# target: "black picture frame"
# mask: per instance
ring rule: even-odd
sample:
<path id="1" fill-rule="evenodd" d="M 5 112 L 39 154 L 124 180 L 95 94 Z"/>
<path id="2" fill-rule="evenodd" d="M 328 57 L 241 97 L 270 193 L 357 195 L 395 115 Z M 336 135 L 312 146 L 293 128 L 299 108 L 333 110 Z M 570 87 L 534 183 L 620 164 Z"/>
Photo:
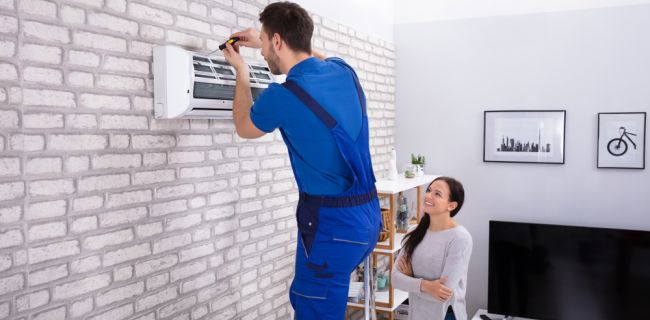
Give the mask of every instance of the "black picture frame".
<path id="1" fill-rule="evenodd" d="M 598 114 L 597 149 L 597 168 L 624 169 L 645 169 L 646 119 L 646 112 L 603 112 Z"/>
<path id="2" fill-rule="evenodd" d="M 566 110 L 486 110 L 484 113 L 483 162 L 527 163 L 564 164 L 565 160 L 565 144 Z"/>

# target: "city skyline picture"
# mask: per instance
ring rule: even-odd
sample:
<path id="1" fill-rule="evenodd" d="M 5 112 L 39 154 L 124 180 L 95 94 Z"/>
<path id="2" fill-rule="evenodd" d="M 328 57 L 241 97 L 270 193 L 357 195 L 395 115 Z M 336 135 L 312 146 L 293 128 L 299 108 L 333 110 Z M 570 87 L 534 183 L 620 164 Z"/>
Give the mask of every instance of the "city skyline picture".
<path id="1" fill-rule="evenodd" d="M 564 163 L 564 145 L 565 111 L 485 111 L 484 120 L 484 162 L 522 162 L 545 163 Z"/>
<path id="2" fill-rule="evenodd" d="M 541 134 L 541 129 L 540 127 L 537 143 L 533 141 L 527 141 L 514 138 L 504 135 L 502 136 L 501 143 L 499 147 L 498 146 L 496 152 L 542 152 L 546 153 L 551 152 L 551 143 L 542 143 Z"/>

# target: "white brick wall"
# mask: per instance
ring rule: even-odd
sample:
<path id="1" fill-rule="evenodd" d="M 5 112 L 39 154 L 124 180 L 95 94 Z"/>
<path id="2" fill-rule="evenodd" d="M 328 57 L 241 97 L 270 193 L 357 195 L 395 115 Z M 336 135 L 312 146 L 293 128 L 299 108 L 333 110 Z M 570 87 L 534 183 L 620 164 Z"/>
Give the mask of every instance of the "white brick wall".
<path id="1" fill-rule="evenodd" d="M 230 33 L 257 24 L 257 16 L 267 1 L 245 0 L 0 0 L 0 319 L 21 320 L 93 319 L 185 320 L 208 319 L 292 319 L 287 293 L 292 275 L 296 234 L 294 217 L 297 194 L 285 147 L 277 133 L 255 140 L 238 139 L 230 120 L 153 120 L 151 47 L 162 44 L 177 44 L 203 52 L 214 50 Z M 367 94 L 371 129 L 371 150 L 377 176 L 384 175 L 394 131 L 394 49 L 391 44 L 360 34 L 329 19 L 314 16 L 316 23 L 314 50 L 342 57 L 356 69 Z"/>

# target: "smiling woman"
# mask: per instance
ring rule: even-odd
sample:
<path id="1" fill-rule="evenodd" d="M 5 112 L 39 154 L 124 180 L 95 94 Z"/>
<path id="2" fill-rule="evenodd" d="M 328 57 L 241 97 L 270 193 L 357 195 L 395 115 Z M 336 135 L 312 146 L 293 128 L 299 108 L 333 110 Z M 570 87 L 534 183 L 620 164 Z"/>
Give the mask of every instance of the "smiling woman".
<path id="1" fill-rule="evenodd" d="M 415 230 L 405 236 L 404 245 L 392 276 L 394 287 L 409 292 L 409 319 L 417 320 L 422 319 L 454 319 L 463 320 L 467 319 L 465 296 L 467 284 L 467 273 L 472 247 L 472 238 L 466 229 L 455 222 L 453 218 L 460 210 L 464 201 L 464 188 L 460 182 L 450 177 L 438 177 L 427 188 L 424 201 L 424 215 Z"/>

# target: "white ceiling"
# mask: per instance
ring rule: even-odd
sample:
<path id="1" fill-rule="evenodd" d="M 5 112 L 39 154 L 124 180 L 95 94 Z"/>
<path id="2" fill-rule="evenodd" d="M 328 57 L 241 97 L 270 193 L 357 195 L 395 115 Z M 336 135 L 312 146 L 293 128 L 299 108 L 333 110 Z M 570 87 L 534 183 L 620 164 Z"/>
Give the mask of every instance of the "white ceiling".
<path id="1" fill-rule="evenodd" d="M 376 38 L 387 40 L 393 42 L 394 15 L 395 11 L 393 5 L 395 0 L 297 0 L 293 0 L 308 10 L 328 19 L 353 28 L 358 31 Z"/>
<path id="2" fill-rule="evenodd" d="M 398 24 L 453 19 L 461 19 L 507 15 L 514 15 L 560 11 L 579 10 L 608 7 L 642 4 L 649 4 L 650 0 L 440 0 L 436 1 L 414 0 L 395 0 L 394 23 Z"/>
<path id="3" fill-rule="evenodd" d="M 591 9 L 598 8 L 644 4 L 650 4 L 650 0 L 325 0 L 294 0 L 308 10 L 328 19 L 353 28 L 356 30 L 374 37 L 394 42 L 393 35 L 394 24 L 399 24 L 454 19 L 463 19 L 494 16 L 527 14 L 548 12 Z"/>

